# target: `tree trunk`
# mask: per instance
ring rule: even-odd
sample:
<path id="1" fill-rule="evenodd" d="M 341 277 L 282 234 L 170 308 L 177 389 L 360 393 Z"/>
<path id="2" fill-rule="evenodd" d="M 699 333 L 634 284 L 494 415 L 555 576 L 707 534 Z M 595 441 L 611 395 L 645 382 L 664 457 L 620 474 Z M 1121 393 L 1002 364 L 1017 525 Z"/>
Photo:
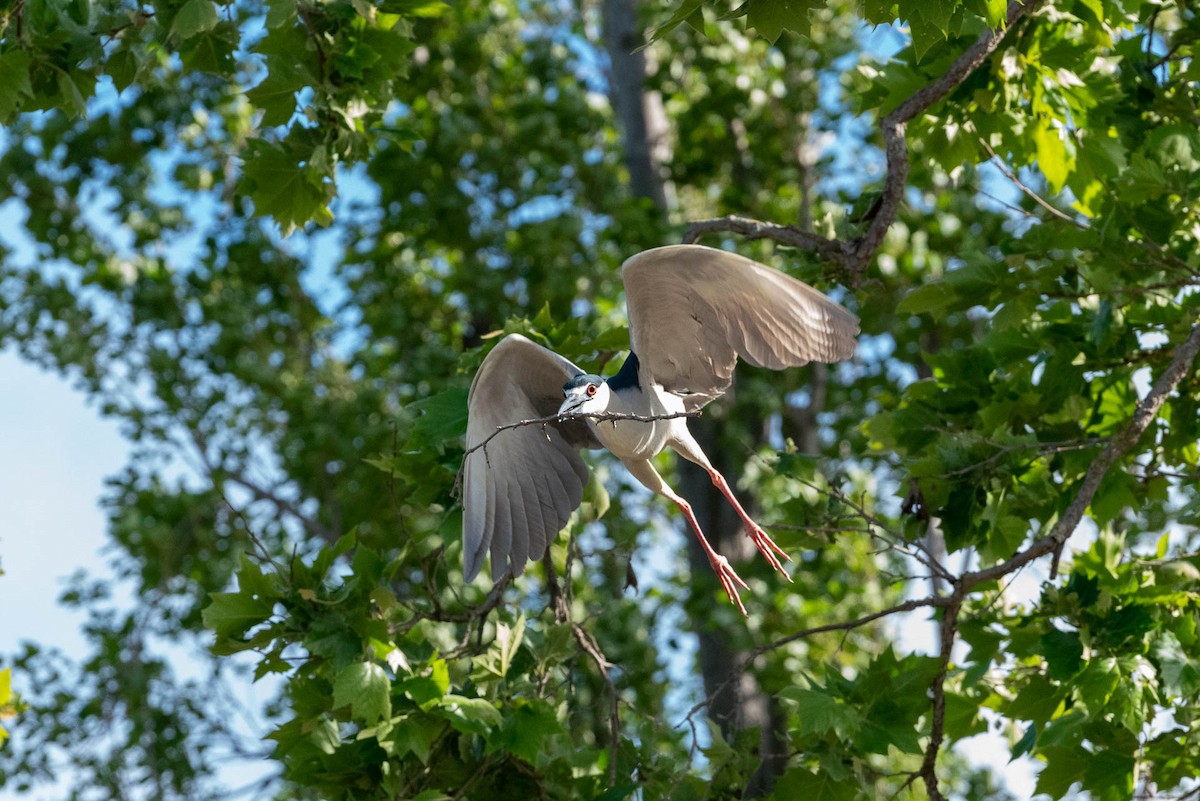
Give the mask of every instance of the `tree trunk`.
<path id="1" fill-rule="evenodd" d="M 609 86 L 610 100 L 619 123 L 626 166 L 630 177 L 630 191 L 635 197 L 648 198 L 665 214 L 673 200 L 673 189 L 664 178 L 662 166 L 672 158 L 667 137 L 668 124 L 660 93 L 646 90 L 645 81 L 647 70 L 646 51 L 638 49 L 644 44 L 644 36 L 637 17 L 636 0 L 603 0 L 603 31 L 605 47 L 610 60 Z"/>
<path id="2" fill-rule="evenodd" d="M 673 187 L 665 180 L 663 166 L 671 157 L 666 116 L 660 94 L 646 90 L 646 51 L 635 51 L 645 40 L 637 19 L 636 0 L 603 0 L 605 46 L 611 62 L 610 85 L 611 100 L 620 128 L 632 195 L 652 200 L 665 218 L 674 197 Z M 782 713 L 775 699 L 763 692 L 752 674 L 746 673 L 721 692 L 716 692 L 747 655 L 730 647 L 728 637 L 704 626 L 701 620 L 697 626 L 700 667 L 706 693 L 712 697 L 708 713 L 728 737 L 743 729 L 756 727 L 763 733 L 760 746 L 761 765 L 746 787 L 746 797 L 766 796 L 787 765 Z M 755 551 L 732 508 L 712 484 L 705 470 L 679 459 L 679 491 L 693 506 L 697 519 L 717 550 L 734 562 Z M 716 468 L 736 482 L 741 465 L 732 465 L 719 446 L 721 422 L 706 418 L 690 422 L 690 427 Z M 712 570 L 695 537 L 688 531 L 689 563 L 693 575 L 702 576 L 707 585 Z"/>

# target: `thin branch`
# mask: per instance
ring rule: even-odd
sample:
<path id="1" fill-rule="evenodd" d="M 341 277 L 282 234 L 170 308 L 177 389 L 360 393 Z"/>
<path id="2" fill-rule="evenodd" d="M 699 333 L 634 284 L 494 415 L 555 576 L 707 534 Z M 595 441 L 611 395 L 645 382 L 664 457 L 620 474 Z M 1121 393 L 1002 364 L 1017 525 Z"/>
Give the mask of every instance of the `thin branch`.
<path id="1" fill-rule="evenodd" d="M 909 600 L 885 609 L 868 614 L 850 621 L 826 624 L 801 630 L 760 646 L 752 651 L 743 661 L 741 666 L 743 670 L 758 657 L 796 641 L 817 634 L 835 631 L 844 631 L 848 632 L 885 617 L 918 609 L 931 607 L 935 608 L 948 606 L 950 602 L 949 598 L 929 596 L 923 598 Z"/>
<path id="2" fill-rule="evenodd" d="M 311 516 L 304 513 L 293 503 L 282 497 L 276 492 L 260 485 L 241 474 L 222 468 L 221 472 L 227 480 L 249 491 L 256 499 L 269 502 L 276 506 L 279 511 L 294 518 L 311 534 L 331 543 L 336 542 L 338 538 L 338 534 Z"/>
<path id="3" fill-rule="evenodd" d="M 995 50 L 1013 25 L 1023 16 L 1039 7 L 1046 0 L 1030 0 L 1025 3 L 1013 0 L 1008 6 L 1004 25 L 986 31 L 970 46 L 954 60 L 944 74 L 906 99 L 880 122 L 887 162 L 887 174 L 877 214 L 867 231 L 856 243 L 853 256 L 845 265 L 852 275 L 859 275 L 870 262 L 897 216 L 910 165 L 906 136 L 907 124 L 947 96 L 970 76 Z"/>
<path id="4" fill-rule="evenodd" d="M 401 624 L 394 625 L 389 628 L 389 632 L 393 634 L 411 627 L 418 620 L 425 619 L 446 622 L 468 623 L 485 618 L 490 612 L 502 603 L 504 591 L 512 580 L 511 574 L 505 574 L 493 587 L 482 603 L 473 607 L 467 607 L 464 612 L 448 612 L 444 611 L 436 594 L 429 595 L 435 606 L 432 613 L 407 607 L 414 611 L 414 618 Z"/>
<path id="5" fill-rule="evenodd" d="M 615 422 L 621 420 L 629 420 L 641 422 L 649 422 L 687 417 L 699 417 L 703 413 L 699 410 L 657 415 L 641 415 L 629 413 L 610 412 L 555 414 L 537 418 L 526 419 L 499 426 L 482 441 L 468 448 L 463 455 L 463 461 L 456 477 L 453 493 L 457 498 L 461 496 L 463 468 L 468 457 L 474 452 L 485 448 L 496 436 L 505 431 L 533 425 L 541 425 L 545 434 L 545 426 L 577 419 L 586 419 L 599 422 L 612 422 L 615 428 Z M 550 435 L 546 434 L 548 440 Z"/>
<path id="6" fill-rule="evenodd" d="M 572 631 L 581 649 L 593 659 L 605 683 L 610 696 L 609 722 L 610 732 L 610 752 L 607 778 L 610 789 L 616 785 L 620 737 L 619 702 L 618 692 L 609 670 L 613 665 L 609 662 L 592 636 L 578 622 L 572 622 Z"/>
<path id="7" fill-rule="evenodd" d="M 583 413 L 574 413 L 563 415 L 555 414 L 537 418 L 526 419 L 499 426 L 481 442 L 464 451 L 464 458 L 477 450 L 483 448 L 501 432 L 531 425 L 543 425 L 583 418 L 599 422 L 626 420 L 642 422 L 649 422 L 674 419 L 684 417 L 701 417 L 701 410 L 655 415 L 640 415 L 631 413 L 609 412 Z"/>
<path id="8" fill-rule="evenodd" d="M 946 581 L 953 581 L 954 577 L 946 567 L 942 565 L 926 545 L 918 541 L 911 542 L 914 550 L 910 550 L 899 544 L 903 538 L 883 521 L 866 510 L 862 504 L 856 502 L 834 487 L 822 487 L 804 479 L 796 478 L 800 483 L 846 506 L 867 524 L 867 534 L 885 544 L 887 548 L 913 559 L 927 568 L 935 575 Z M 886 532 L 887 536 L 880 534 L 876 529 Z"/>
<path id="9" fill-rule="evenodd" d="M 882 618 L 922 608 L 933 608 L 949 606 L 950 598 L 929 596 L 924 598 L 910 600 L 863 616 L 853 620 L 826 624 L 797 631 L 786 636 L 757 647 L 743 658 L 730 672 L 729 676 L 703 700 L 695 704 L 680 722 L 690 722 L 691 718 L 699 711 L 709 706 L 714 698 L 723 691 L 748 668 L 759 657 L 797 641 L 818 634 L 838 631 L 849 632 Z"/>
<path id="10" fill-rule="evenodd" d="M 991 443 L 997 448 L 996 452 L 981 461 L 945 473 L 929 476 L 933 478 L 945 479 L 957 477 L 986 468 L 1010 453 L 1026 450 L 1037 450 L 1037 458 L 1045 456 L 1097 447 L 1109 441 L 1104 438 L 1090 438 L 1085 440 L 1049 442 L 1045 443 L 1038 442 L 1001 445 Z"/>
<path id="11" fill-rule="evenodd" d="M 983 137 L 978 137 L 978 141 L 987 152 L 996 166 L 1016 187 L 1036 203 L 1056 217 L 1073 225 L 1082 230 L 1088 230 L 1090 226 L 1078 219 L 1062 211 L 1036 193 L 1036 192 L 1024 184 L 1000 157 Z"/>

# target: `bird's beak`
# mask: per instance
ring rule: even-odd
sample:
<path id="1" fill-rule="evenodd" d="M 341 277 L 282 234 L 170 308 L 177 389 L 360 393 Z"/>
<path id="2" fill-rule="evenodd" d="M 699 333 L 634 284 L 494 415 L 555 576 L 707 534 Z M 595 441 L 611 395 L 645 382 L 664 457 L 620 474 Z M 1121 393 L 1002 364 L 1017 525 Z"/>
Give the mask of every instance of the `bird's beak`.
<path id="1" fill-rule="evenodd" d="M 568 396 L 563 402 L 560 407 L 557 414 L 560 417 L 571 414 L 584 402 L 581 398 L 573 396 Z"/>

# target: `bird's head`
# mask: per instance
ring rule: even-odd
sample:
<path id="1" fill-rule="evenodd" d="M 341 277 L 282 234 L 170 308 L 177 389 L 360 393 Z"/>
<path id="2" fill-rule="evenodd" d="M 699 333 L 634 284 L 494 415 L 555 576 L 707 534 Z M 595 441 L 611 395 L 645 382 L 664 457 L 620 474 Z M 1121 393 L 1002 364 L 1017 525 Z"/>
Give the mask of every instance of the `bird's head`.
<path id="1" fill-rule="evenodd" d="M 564 400 L 558 411 L 558 415 L 598 413 L 603 412 L 607 409 L 610 397 L 610 390 L 603 378 L 593 374 L 581 374 L 566 382 L 563 387 Z"/>

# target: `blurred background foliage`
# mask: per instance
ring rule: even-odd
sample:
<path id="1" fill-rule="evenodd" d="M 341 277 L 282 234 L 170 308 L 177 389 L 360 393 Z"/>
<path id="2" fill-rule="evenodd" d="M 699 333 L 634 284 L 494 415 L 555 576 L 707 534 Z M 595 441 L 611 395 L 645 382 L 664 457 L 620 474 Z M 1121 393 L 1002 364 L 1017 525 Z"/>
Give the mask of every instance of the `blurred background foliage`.
<path id="1" fill-rule="evenodd" d="M 887 174 L 875 121 L 943 74 L 981 32 L 1004 24 L 1006 5 L 992 0 L 633 2 L 205 0 L 8 0 L 0 5 L 0 207 L 16 221 L 0 254 L 0 345 L 65 376 L 121 423 L 135 450 L 105 493 L 114 581 L 81 575 L 61 599 L 83 615 L 88 657 L 78 661 L 34 643 L 10 644 L 3 660 L 24 705 L 0 754 L 0 788 L 42 793 L 50 782 L 73 798 L 716 798 L 1003 797 L 1006 792 L 949 747 L 982 732 L 1041 765 L 1036 790 L 1059 798 L 1078 788 L 1114 801 L 1141 791 L 1186 791 L 1200 770 L 1197 380 L 1189 358 L 1162 411 L 1108 469 L 1056 576 L 1044 559 L 964 591 L 950 639 L 930 640 L 941 603 L 881 622 L 862 620 L 908 601 L 949 598 L 966 571 L 999 565 L 1048 534 L 1196 324 L 1200 218 L 1200 20 L 1189 4 L 1111 0 L 1046 1 L 1017 19 L 996 52 L 906 129 L 911 165 L 900 211 L 864 276 L 771 241 L 708 236 L 825 289 L 862 318 L 862 343 L 853 362 L 774 373 L 741 368 L 734 391 L 695 428 L 797 564 L 789 586 L 757 559 L 737 566 L 752 588 L 744 621 L 697 562 L 666 508 L 600 455 L 582 509 L 550 550 L 553 575 L 537 565 L 510 586 L 461 585 L 460 513 L 454 496 L 469 379 L 499 332 L 520 331 L 597 371 L 627 346 L 618 265 L 639 250 L 680 240 L 688 222 L 732 213 L 849 240 L 867 227 Z M 725 553 L 744 559 L 745 541 L 704 477 L 679 467 L 679 485 Z M 256 773 L 249 786 L 227 785 L 234 764 Z M 20 708 L 0 685 L 0 715 Z"/>

